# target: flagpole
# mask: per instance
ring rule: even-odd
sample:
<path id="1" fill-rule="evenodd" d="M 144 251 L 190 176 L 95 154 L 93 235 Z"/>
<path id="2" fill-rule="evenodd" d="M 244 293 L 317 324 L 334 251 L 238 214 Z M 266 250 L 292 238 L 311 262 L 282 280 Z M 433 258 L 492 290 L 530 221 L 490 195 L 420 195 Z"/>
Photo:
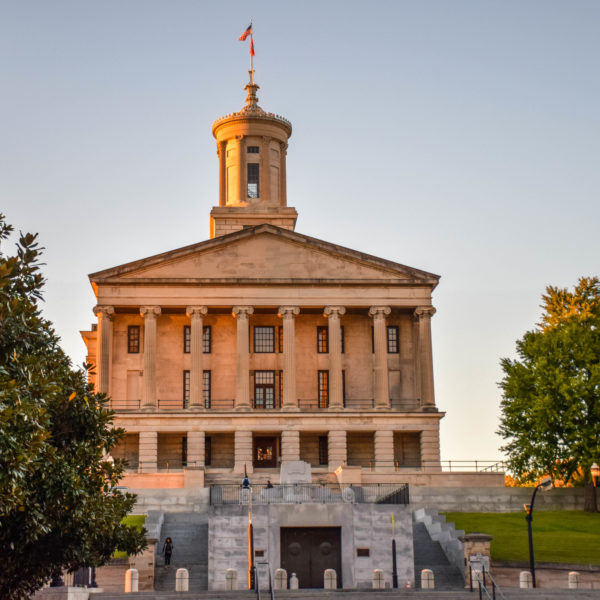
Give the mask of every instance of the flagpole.
<path id="1" fill-rule="evenodd" d="M 254 85 L 254 72 L 253 59 L 254 57 L 251 50 L 250 54 L 251 74 L 251 84 Z M 251 28 L 251 32 L 250 34 L 251 42 L 250 47 L 252 50 L 253 46 L 253 33 Z M 253 23 L 252 22 L 252 18 L 250 22 L 250 27 L 252 28 Z"/>

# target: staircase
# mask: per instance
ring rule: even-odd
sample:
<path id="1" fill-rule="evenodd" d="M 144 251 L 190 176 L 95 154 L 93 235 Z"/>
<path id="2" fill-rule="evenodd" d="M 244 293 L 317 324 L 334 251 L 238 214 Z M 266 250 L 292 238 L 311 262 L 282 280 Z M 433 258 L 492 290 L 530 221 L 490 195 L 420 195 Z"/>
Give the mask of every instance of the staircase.
<path id="1" fill-rule="evenodd" d="M 458 569 L 450 564 L 439 543 L 432 541 L 424 523 L 420 522 L 413 522 L 413 544 L 416 588 L 420 590 L 420 575 L 422 569 L 431 569 L 434 574 L 435 589 L 440 590 L 455 590 L 464 589 L 464 580 L 462 575 Z"/>
<path id="2" fill-rule="evenodd" d="M 178 568 L 186 568 L 189 573 L 189 592 L 200 592 L 208 589 L 208 513 L 165 513 L 161 533 L 161 537 L 156 551 L 155 576 L 155 591 L 160 592 L 170 592 L 174 593 L 175 587 L 176 572 Z M 161 553 L 166 537 L 171 537 L 173 541 L 173 552 L 170 566 L 165 568 L 164 557 Z M 153 597 L 151 593 L 143 592 L 145 598 Z"/>

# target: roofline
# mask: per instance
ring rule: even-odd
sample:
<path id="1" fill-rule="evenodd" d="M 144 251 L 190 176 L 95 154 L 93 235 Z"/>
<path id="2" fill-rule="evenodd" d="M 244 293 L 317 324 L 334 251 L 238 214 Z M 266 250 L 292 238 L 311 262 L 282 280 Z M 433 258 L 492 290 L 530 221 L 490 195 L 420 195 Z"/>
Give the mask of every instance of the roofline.
<path id="1" fill-rule="evenodd" d="M 422 284 L 432 286 L 432 291 L 437 285 L 441 276 L 432 273 L 411 267 L 342 246 L 303 234 L 287 230 L 271 224 L 264 223 L 221 236 L 144 258 L 92 273 L 88 275 L 92 284 L 103 282 L 113 277 L 128 273 L 143 268 L 150 267 L 161 262 L 165 259 L 172 261 L 185 256 L 197 250 L 209 250 L 216 247 L 229 244 L 241 239 L 248 238 L 265 232 L 280 236 L 296 243 L 301 242 L 340 254 L 345 255 L 350 258 L 375 265 L 394 272 L 408 272 L 420 279 Z"/>

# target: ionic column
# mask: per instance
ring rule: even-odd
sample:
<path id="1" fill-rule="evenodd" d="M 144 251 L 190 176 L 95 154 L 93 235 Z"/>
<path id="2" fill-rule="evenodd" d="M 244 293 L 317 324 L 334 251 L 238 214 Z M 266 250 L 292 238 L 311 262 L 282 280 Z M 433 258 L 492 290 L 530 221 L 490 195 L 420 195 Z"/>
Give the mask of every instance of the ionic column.
<path id="1" fill-rule="evenodd" d="M 394 469 L 394 436 L 393 431 L 379 430 L 375 432 L 374 444 L 375 464 L 377 469 L 392 470 Z"/>
<path id="2" fill-rule="evenodd" d="M 237 320 L 237 345 L 236 349 L 237 357 L 237 370 L 235 407 L 243 410 L 250 409 L 249 361 L 249 315 L 253 314 L 254 309 L 250 306 L 233 306 L 232 313 Z"/>
<path id="3" fill-rule="evenodd" d="M 259 174 L 260 178 L 260 193 L 259 195 L 262 200 L 268 203 L 270 199 L 270 163 L 269 148 L 270 138 L 266 136 L 263 136 L 260 157 L 260 170 Z"/>
<path id="4" fill-rule="evenodd" d="M 190 373 L 190 407 L 195 409 L 204 408 L 203 389 L 203 316 L 207 314 L 207 306 L 188 306 L 185 312 L 190 316 L 191 322 L 190 332 L 191 336 L 190 353 L 191 366 Z"/>
<path id="5" fill-rule="evenodd" d="M 287 145 L 284 141 L 279 144 L 281 149 L 280 154 L 280 206 L 287 206 L 286 178 L 286 161 Z"/>
<path id="6" fill-rule="evenodd" d="M 193 431 L 189 431 L 187 434 L 187 461 L 189 466 L 202 467 L 205 465 L 205 432 Z"/>
<path id="7" fill-rule="evenodd" d="M 244 203 L 248 201 L 247 193 L 246 172 L 246 168 L 245 141 L 243 136 L 237 136 L 238 144 L 238 173 L 239 195 L 239 202 Z"/>
<path id="8" fill-rule="evenodd" d="M 281 458 L 282 462 L 289 461 L 300 461 L 300 435 L 299 431 L 287 430 L 281 431 Z"/>
<path id="9" fill-rule="evenodd" d="M 242 431 L 236 430 L 234 433 L 234 473 L 243 473 L 245 468 L 248 474 L 253 472 L 253 440 L 251 431 Z"/>
<path id="10" fill-rule="evenodd" d="M 157 453 L 158 435 L 156 431 L 144 431 L 139 433 L 139 472 L 156 472 L 157 468 Z"/>
<path id="11" fill-rule="evenodd" d="M 372 306 L 369 311 L 369 315 L 373 317 L 374 337 L 374 401 L 375 408 L 381 409 L 390 408 L 389 389 L 389 381 L 387 355 L 387 339 L 386 318 L 391 312 L 390 306 Z"/>
<path id="12" fill-rule="evenodd" d="M 431 331 L 431 318 L 436 312 L 434 307 L 429 306 L 425 307 L 418 307 L 414 313 L 418 323 L 418 342 L 421 382 L 421 408 L 425 411 L 435 412 L 437 410 L 435 405 L 432 352 Z"/>
<path id="13" fill-rule="evenodd" d="M 328 465 L 329 471 L 334 471 L 341 465 L 345 465 L 347 461 L 347 436 L 346 431 L 329 431 L 328 436 Z"/>
<path id="14" fill-rule="evenodd" d="M 296 383 L 295 348 L 295 316 L 299 314 L 300 310 L 298 306 L 281 306 L 278 310 L 278 314 L 283 320 L 283 346 L 284 362 L 283 397 L 282 408 L 285 410 L 292 410 L 298 408 L 297 404 Z"/>
<path id="15" fill-rule="evenodd" d="M 156 407 L 157 403 L 156 392 L 156 343 L 157 319 L 161 312 L 160 306 L 141 306 L 140 313 L 144 318 L 144 345 L 143 368 L 142 399 L 142 407 Z"/>
<path id="16" fill-rule="evenodd" d="M 98 326 L 96 358 L 96 371 L 95 388 L 97 392 L 108 394 L 110 383 L 110 364 L 113 329 L 113 323 L 114 307 L 98 305 L 94 309 L 94 313 L 98 319 Z"/>
<path id="17" fill-rule="evenodd" d="M 341 335 L 340 316 L 345 314 L 345 308 L 341 306 L 326 306 L 324 310 L 324 316 L 328 317 L 329 351 L 329 408 L 343 408 L 343 390 L 342 367 L 341 342 Z"/>
<path id="18" fill-rule="evenodd" d="M 218 143 L 217 149 L 217 153 L 219 157 L 219 206 L 226 206 L 227 201 L 226 194 L 227 196 L 226 183 L 226 149 L 227 141 L 222 141 Z"/>

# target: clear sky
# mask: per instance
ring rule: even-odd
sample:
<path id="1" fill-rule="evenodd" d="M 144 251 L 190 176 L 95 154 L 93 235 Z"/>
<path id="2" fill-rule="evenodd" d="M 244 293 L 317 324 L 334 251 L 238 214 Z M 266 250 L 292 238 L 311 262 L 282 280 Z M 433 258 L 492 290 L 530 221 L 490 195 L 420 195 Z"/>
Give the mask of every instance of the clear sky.
<path id="1" fill-rule="evenodd" d="M 288 203 L 299 210 L 297 231 L 441 275 L 433 300 L 438 312 L 432 321 L 437 403 L 448 414 L 442 422 L 442 459 L 494 459 L 500 456 L 498 435 L 500 357 L 514 355 L 515 341 L 538 321 L 540 297 L 546 285 L 570 286 L 582 275 L 600 274 L 600 76 L 600 1 L 327 1 L 69 0 L 0 0 L 0 209 L 17 228 L 38 233 L 46 251 L 46 316 L 53 321 L 73 361 L 81 363 L 86 352 L 77 330 L 90 328 L 94 298 L 86 274 L 209 238 L 209 209 L 218 202 L 218 166 L 211 124 L 218 117 L 242 108 L 248 65 L 248 44 L 236 41 L 252 17 L 255 25 L 256 77 L 262 107 L 291 119 L 294 129 L 288 153 Z"/>

